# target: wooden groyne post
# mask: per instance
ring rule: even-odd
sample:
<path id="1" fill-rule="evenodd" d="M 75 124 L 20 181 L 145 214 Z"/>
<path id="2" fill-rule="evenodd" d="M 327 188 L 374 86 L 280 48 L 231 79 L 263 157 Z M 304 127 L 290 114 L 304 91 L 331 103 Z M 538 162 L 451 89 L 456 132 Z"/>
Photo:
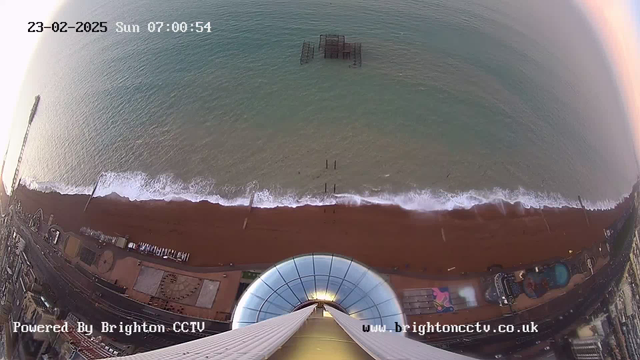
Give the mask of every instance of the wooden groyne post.
<path id="1" fill-rule="evenodd" d="M 580 196 L 578 196 L 578 198 L 580 205 L 583 210 L 586 221 L 588 226 L 590 226 L 590 225 L 587 212 L 585 206 L 583 204 L 582 200 Z"/>
<path id="2" fill-rule="evenodd" d="M 541 207 L 540 211 L 542 218 L 544 222 L 549 233 L 551 233 L 550 228 L 545 216 L 542 208 Z"/>
<path id="3" fill-rule="evenodd" d="M 103 174 L 101 174 L 98 179 L 94 186 L 89 198 L 83 210 L 83 214 L 87 209 L 100 183 L 100 182 L 102 175 Z"/>
<path id="4" fill-rule="evenodd" d="M 249 213 L 245 219 L 243 225 L 243 230 L 245 230 L 247 226 L 250 212 L 251 212 L 255 196 L 255 192 L 253 193 L 252 193 L 249 204 Z"/>

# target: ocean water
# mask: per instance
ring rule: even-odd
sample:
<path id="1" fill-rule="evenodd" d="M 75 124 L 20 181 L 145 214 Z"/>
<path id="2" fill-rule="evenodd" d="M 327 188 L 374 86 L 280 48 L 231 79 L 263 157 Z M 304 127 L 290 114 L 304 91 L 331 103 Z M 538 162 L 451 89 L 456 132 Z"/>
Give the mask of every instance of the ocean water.
<path id="1" fill-rule="evenodd" d="M 206 200 L 227 205 L 247 204 L 252 193 L 256 193 L 256 206 L 292 206 L 341 202 L 397 204 L 415 210 L 452 209 L 496 200 L 521 201 L 527 206 L 577 206 L 578 195 L 592 208 L 608 208 L 629 192 L 637 172 L 626 114 L 607 58 L 591 27 L 571 1 L 548 0 L 526 3 L 496 0 L 296 1 L 97 1 L 68 0 L 54 19 L 58 21 L 108 21 L 108 33 L 47 33 L 41 40 L 24 83 L 15 117 L 4 179 L 10 181 L 34 94 L 43 96 L 32 127 L 21 171 L 24 183 L 36 190 L 86 194 L 100 177 L 99 197 L 114 192 L 131 199 Z M 320 56 L 302 67 L 298 62 L 303 39 L 317 44 L 319 35 L 334 32 L 363 44 L 363 66 L 352 70 L 348 61 L 324 59 Z M 148 33 L 148 22 L 211 22 L 211 33 Z M 141 33 L 115 33 L 117 21 L 140 25 Z"/>

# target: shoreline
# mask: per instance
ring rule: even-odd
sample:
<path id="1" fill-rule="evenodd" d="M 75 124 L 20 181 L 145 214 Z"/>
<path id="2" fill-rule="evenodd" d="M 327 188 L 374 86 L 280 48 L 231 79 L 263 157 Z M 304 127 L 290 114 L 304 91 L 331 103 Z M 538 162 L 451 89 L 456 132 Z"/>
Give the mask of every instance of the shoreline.
<path id="1" fill-rule="evenodd" d="M 267 189 L 260 190 L 233 197 L 225 197 L 219 194 L 211 194 L 209 189 L 196 184 L 164 179 L 162 176 L 152 179 L 141 173 L 105 173 L 98 179 L 100 183 L 96 189 L 95 197 L 121 197 L 129 201 L 188 201 L 196 203 L 204 201 L 214 204 L 231 207 L 245 207 L 254 199 L 254 208 L 274 208 L 283 207 L 296 208 L 306 206 L 330 206 L 334 205 L 353 206 L 368 205 L 397 206 L 405 210 L 421 212 L 446 211 L 461 209 L 468 210 L 479 205 L 504 203 L 514 205 L 520 204 L 526 208 L 579 208 L 583 205 L 590 210 L 605 210 L 612 209 L 623 200 L 624 196 L 600 200 L 591 200 L 567 197 L 555 192 L 541 192 L 522 188 L 512 189 L 504 189 L 500 188 L 463 190 L 450 192 L 437 188 L 390 193 L 386 192 L 362 193 L 353 192 L 339 193 L 326 192 L 313 195 L 298 194 L 294 191 L 279 190 L 275 193 Z M 25 177 L 19 184 L 31 190 L 46 193 L 54 192 L 63 195 L 91 195 L 95 184 L 88 186 L 72 186 L 61 183 L 44 181 L 40 182 Z M 160 183 L 154 184 L 157 179 Z"/>
<path id="2" fill-rule="evenodd" d="M 225 206 L 208 202 L 150 200 L 144 201 L 131 201 L 116 195 L 93 198 L 87 212 L 82 213 L 89 195 L 65 195 L 32 191 L 22 185 L 16 191 L 25 211 L 32 213 L 42 207 L 45 220 L 53 212 L 54 222 L 67 231 L 78 233 L 81 226 L 90 227 L 110 235 L 129 235 L 132 242 L 144 242 L 191 253 L 188 265 L 198 267 L 276 263 L 291 256 L 314 252 L 336 253 L 353 258 L 373 268 L 438 275 L 484 272 L 488 266 L 499 264 L 506 268 L 569 256 L 604 239 L 603 229 L 613 223 L 630 205 L 629 197 L 612 210 L 587 210 L 590 226 L 586 223 L 584 210 L 577 208 L 526 208 L 518 204 L 505 203 L 476 205 L 470 209 L 441 210 L 428 212 L 409 211 L 393 205 L 336 205 L 265 208 L 249 208 L 245 206 Z M 246 229 L 242 226 L 248 217 Z"/>

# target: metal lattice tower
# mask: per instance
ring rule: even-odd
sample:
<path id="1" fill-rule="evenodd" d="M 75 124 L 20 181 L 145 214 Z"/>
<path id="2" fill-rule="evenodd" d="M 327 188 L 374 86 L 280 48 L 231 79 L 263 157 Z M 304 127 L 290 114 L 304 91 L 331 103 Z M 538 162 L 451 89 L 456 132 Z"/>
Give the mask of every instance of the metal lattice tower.
<path id="1" fill-rule="evenodd" d="M 37 95 L 33 104 L 29 118 L 27 127 L 24 136 L 21 148 L 18 159 L 16 165 L 14 176 L 12 181 L 11 192 L 12 196 L 16 188 L 19 176 L 20 167 L 26 145 L 31 125 L 36 113 L 37 109 L 40 99 L 40 95 Z"/>

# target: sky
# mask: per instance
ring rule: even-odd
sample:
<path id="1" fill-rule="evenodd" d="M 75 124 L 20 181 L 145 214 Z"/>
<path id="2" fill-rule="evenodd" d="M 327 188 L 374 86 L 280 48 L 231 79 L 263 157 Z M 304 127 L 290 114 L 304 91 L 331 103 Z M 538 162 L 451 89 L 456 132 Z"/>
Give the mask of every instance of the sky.
<path id="1" fill-rule="evenodd" d="M 36 21 L 51 22 L 55 12 L 63 2 L 63 0 L 0 0 L 0 43 L 3 47 L 2 56 L 0 63 L 0 79 L 2 79 L 2 85 L 0 92 L 0 156 L 4 156 L 9 138 L 9 130 L 23 79 L 32 54 L 41 35 L 40 33 L 27 33 L 28 21 Z"/>
<path id="2" fill-rule="evenodd" d="M 596 30 L 600 35 L 600 39 L 614 71 L 618 85 L 620 89 L 631 125 L 636 148 L 636 154 L 640 153 L 640 0 L 574 0 L 581 5 Z"/>
<path id="3" fill-rule="evenodd" d="M 638 32 L 640 32 L 640 1 L 632 1 L 632 9 L 634 20 L 635 21 Z"/>
<path id="4" fill-rule="evenodd" d="M 640 0 L 572 0 L 580 5 L 598 33 L 615 72 L 631 123 L 636 145 L 636 152 L 640 154 Z M 40 40 L 41 33 L 27 33 L 28 21 L 36 21 L 51 22 L 57 10 L 65 0 L 0 0 L 0 43 L 4 47 L 3 56 L 0 61 L 0 78 L 3 82 L 0 92 L 0 150 L 3 156 L 8 143 L 10 128 L 23 79 L 31 56 Z"/>

